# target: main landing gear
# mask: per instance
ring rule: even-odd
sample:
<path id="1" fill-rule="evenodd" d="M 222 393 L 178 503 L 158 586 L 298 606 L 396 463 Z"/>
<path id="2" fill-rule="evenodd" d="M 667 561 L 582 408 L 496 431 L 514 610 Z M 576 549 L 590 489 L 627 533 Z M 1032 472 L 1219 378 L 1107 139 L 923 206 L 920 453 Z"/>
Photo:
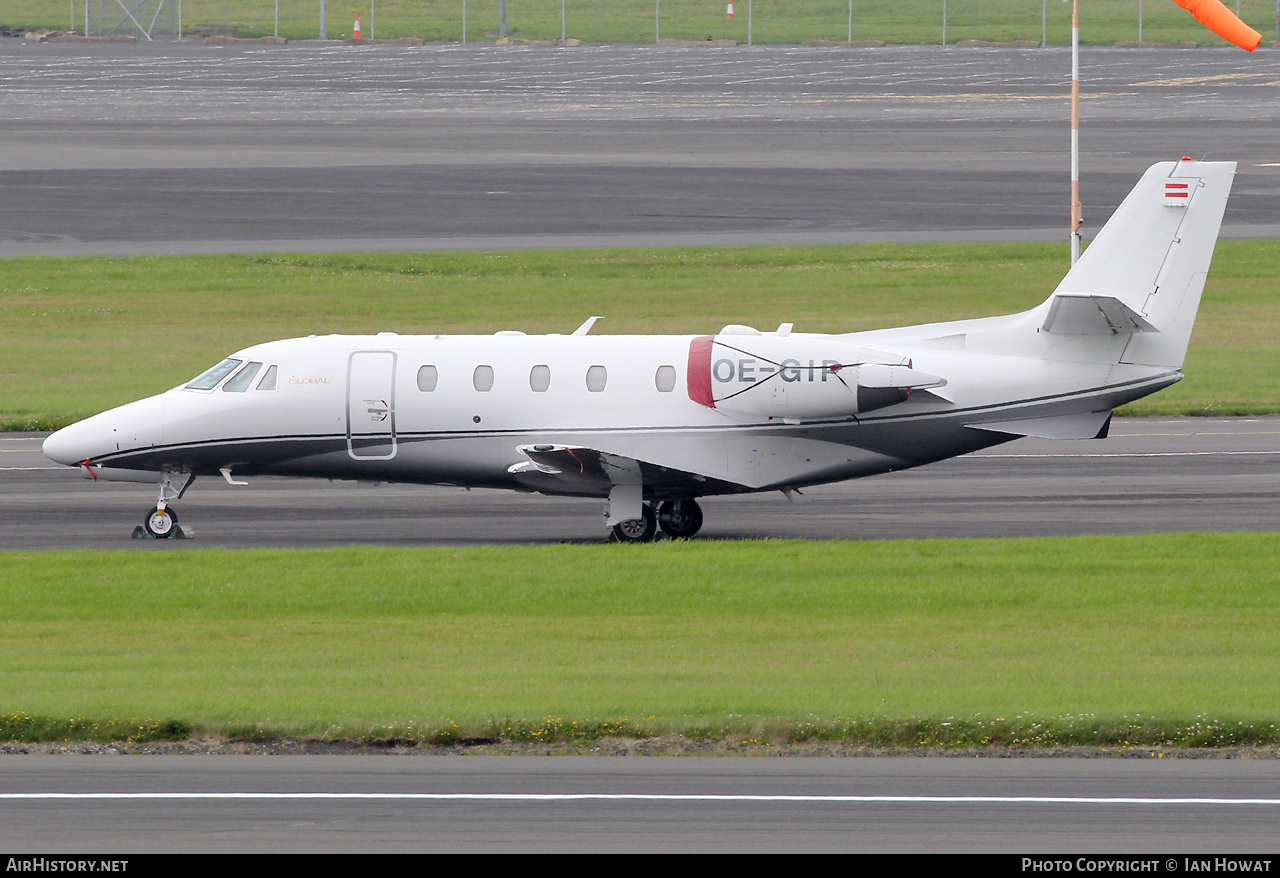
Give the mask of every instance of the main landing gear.
<path id="1" fill-rule="evenodd" d="M 612 526 L 611 531 L 614 539 L 619 542 L 630 543 L 641 543 L 653 540 L 659 527 L 666 536 L 674 538 L 686 538 L 694 536 L 700 529 L 703 523 L 703 515 L 697 501 L 691 500 L 664 501 L 655 512 L 651 504 L 642 504 L 642 518 L 628 520 Z"/>
<path id="2" fill-rule="evenodd" d="M 148 538 L 163 539 L 177 538 L 188 539 L 194 536 L 190 528 L 179 527 L 176 513 L 168 505 L 170 498 L 179 500 L 194 480 L 194 474 L 167 470 L 162 473 L 158 502 L 145 517 L 142 526 L 134 528 L 133 537 L 140 539 Z"/>
<path id="3" fill-rule="evenodd" d="M 703 513 L 696 501 L 691 500 L 666 501 L 658 508 L 658 524 L 664 533 L 673 538 L 686 538 L 694 536 L 703 525 Z"/>

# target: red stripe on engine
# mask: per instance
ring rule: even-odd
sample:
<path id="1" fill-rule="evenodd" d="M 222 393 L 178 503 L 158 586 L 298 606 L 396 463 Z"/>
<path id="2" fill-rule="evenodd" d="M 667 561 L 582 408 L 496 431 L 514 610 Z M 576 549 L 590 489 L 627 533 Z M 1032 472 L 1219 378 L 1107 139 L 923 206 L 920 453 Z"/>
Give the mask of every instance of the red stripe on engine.
<path id="1" fill-rule="evenodd" d="M 687 390 L 690 399 L 709 408 L 715 408 L 712 392 L 711 375 L 711 356 L 713 344 L 713 336 L 702 336 L 693 339 L 690 344 L 687 373 Z"/>

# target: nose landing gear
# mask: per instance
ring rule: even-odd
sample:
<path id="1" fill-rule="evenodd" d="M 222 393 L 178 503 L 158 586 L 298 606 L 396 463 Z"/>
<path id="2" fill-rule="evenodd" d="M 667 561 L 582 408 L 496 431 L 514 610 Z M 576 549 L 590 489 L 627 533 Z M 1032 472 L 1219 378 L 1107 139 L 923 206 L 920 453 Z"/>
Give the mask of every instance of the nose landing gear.
<path id="1" fill-rule="evenodd" d="M 191 529 L 179 526 L 176 514 L 168 505 L 169 499 L 181 499 L 186 490 L 194 481 L 194 475 L 188 472 L 164 470 L 159 485 L 159 498 L 156 505 L 144 518 L 143 525 L 134 528 L 133 537 L 139 539 L 151 538 L 158 539 L 190 539 L 195 535 Z"/>

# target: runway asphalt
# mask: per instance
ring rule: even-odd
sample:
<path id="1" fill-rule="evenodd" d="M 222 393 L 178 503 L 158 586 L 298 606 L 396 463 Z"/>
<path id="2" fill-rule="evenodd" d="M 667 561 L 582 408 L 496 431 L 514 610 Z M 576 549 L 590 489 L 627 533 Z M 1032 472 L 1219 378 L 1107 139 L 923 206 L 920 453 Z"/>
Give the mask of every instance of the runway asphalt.
<path id="1" fill-rule="evenodd" d="M 1027 855 L 1067 854 L 1075 871 L 1079 855 L 1146 854 L 1147 871 L 1188 872 L 1182 854 L 1245 855 L 1251 863 L 1274 850 L 1280 761 L 1237 760 L 812 758 L 800 759 L 388 756 L 188 756 L 146 759 L 108 756 L 0 757 L 0 848 L 25 854 L 119 856 L 149 852 L 202 853 L 576 852 L 581 853 L 997 853 Z M 1021 871 L 1019 857 L 983 863 Z M 146 861 L 129 864 L 130 874 L 146 866 Z"/>
<path id="2" fill-rule="evenodd" d="M 444 249 L 945 240 L 1065 240 L 1069 214 L 1069 53 L 1063 48 L 1024 50 L 915 46 L 845 49 L 776 46 L 729 49 L 592 46 L 564 49 L 480 46 L 366 47 L 309 43 L 275 46 L 32 44 L 7 38 L 0 50 L 0 255 Z M 1088 236 L 1095 232 L 1148 164 L 1185 155 L 1241 163 L 1223 234 L 1238 237 L 1280 237 L 1280 144 L 1280 51 L 1088 49 L 1082 51 L 1082 191 Z"/>
<path id="3" fill-rule="evenodd" d="M 704 498 L 704 539 L 789 538 L 840 539 L 1033 536 L 1184 531 L 1270 531 L 1280 529 L 1280 419 L 1191 419 L 1117 419 L 1107 440 L 1065 441 L 1023 439 L 975 454 L 913 470 L 805 490 L 795 503 L 778 493 Z M 28 549 L 68 548 L 321 547 L 360 544 L 404 546 L 604 541 L 601 501 L 524 495 L 512 492 L 262 478 L 234 488 L 221 479 L 199 479 L 174 506 L 181 524 L 194 532 L 195 540 L 131 541 L 129 535 L 157 499 L 152 485 L 87 480 L 75 469 L 54 465 L 39 453 L 40 435 L 0 436 L 0 546 Z"/>

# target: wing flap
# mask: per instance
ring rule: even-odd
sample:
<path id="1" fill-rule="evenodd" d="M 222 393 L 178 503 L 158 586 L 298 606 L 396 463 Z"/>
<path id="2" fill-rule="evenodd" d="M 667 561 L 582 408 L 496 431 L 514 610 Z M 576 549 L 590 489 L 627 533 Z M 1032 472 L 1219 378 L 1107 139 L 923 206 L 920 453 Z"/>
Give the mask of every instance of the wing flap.
<path id="1" fill-rule="evenodd" d="M 985 422 L 966 424 L 970 428 L 1018 436 L 1051 439 L 1085 439 L 1106 438 L 1113 412 L 1109 411 L 1082 413 L 1004 421 Z"/>

